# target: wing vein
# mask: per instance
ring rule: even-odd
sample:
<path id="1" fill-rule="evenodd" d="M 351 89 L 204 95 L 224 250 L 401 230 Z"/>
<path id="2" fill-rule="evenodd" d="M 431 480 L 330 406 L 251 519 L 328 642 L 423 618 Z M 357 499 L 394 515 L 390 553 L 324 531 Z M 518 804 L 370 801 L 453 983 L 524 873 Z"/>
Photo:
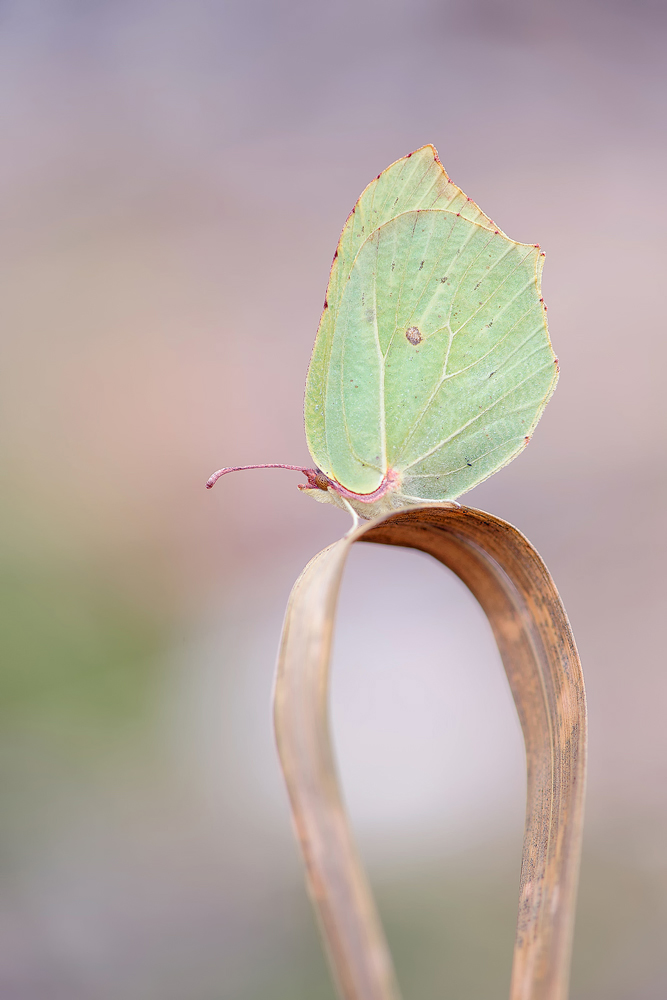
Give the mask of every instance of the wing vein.
<path id="1" fill-rule="evenodd" d="M 374 313 L 373 317 L 375 342 L 378 356 L 379 372 L 379 396 L 381 447 L 381 470 L 387 470 L 386 428 L 385 395 L 385 372 L 384 357 L 381 348 L 379 333 L 377 305 L 377 273 L 380 241 L 378 237 L 376 244 L 376 264 L 373 281 L 374 301 Z"/>

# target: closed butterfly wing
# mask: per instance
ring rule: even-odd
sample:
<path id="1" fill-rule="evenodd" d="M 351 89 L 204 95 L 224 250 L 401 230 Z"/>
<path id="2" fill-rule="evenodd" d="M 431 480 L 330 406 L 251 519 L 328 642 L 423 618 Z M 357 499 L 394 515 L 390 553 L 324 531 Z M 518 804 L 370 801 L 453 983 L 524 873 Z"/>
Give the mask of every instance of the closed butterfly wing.
<path id="1" fill-rule="evenodd" d="M 548 335 L 540 285 L 543 256 L 538 247 L 511 242 L 461 192 L 447 202 L 452 186 L 429 146 L 412 155 L 440 171 L 439 179 L 422 170 L 422 187 L 416 182 L 403 188 L 408 157 L 389 168 L 385 194 L 380 200 L 384 174 L 363 194 L 344 231 L 334 267 L 344 246 L 343 266 L 332 272 L 333 304 L 324 312 L 312 360 L 306 392 L 306 427 L 311 452 L 319 467 L 346 491 L 364 496 L 392 483 L 383 507 L 455 498 L 509 462 L 526 444 L 556 384 L 557 366 Z M 386 219 L 390 199 L 401 211 Z"/>

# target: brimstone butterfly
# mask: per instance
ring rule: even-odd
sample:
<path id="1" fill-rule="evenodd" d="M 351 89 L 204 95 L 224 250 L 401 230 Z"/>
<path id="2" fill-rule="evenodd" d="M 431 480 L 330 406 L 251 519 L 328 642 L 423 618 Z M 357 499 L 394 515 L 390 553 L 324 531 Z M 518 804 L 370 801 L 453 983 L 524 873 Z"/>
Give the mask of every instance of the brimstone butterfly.
<path id="1" fill-rule="evenodd" d="M 555 387 L 559 368 L 550 343 L 540 283 L 544 254 L 538 246 L 513 242 L 449 179 L 432 145 L 427 145 L 393 163 L 365 188 L 344 226 L 332 264 L 326 298 L 308 372 L 305 397 L 305 430 L 315 469 L 279 465 L 224 468 L 207 481 L 209 489 L 222 474 L 242 468 L 288 468 L 303 472 L 308 481 L 299 488 L 320 501 L 352 509 L 365 518 L 405 506 L 453 500 L 510 462 L 525 447 Z"/>

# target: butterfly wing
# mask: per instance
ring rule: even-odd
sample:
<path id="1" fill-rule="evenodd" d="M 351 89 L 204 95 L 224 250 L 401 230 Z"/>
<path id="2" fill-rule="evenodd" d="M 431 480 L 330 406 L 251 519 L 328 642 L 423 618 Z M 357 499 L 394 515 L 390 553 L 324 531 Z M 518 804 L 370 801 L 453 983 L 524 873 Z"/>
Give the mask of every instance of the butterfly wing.
<path id="1" fill-rule="evenodd" d="M 453 499 L 506 464 L 522 450 L 556 385 L 557 368 L 548 335 L 540 285 L 543 256 L 537 247 L 513 243 L 460 194 L 446 204 L 451 184 L 434 156 L 419 150 L 421 167 L 439 168 L 439 179 L 422 168 L 421 181 L 405 172 L 407 158 L 392 166 L 396 179 L 379 177 L 368 201 L 364 192 L 341 238 L 343 262 L 329 282 L 334 295 L 323 315 L 310 368 L 306 396 L 306 428 L 313 458 L 324 472 L 355 493 L 369 493 L 378 488 L 389 468 L 401 474 L 400 502 Z M 437 206 L 403 211 L 384 221 L 389 201 L 401 208 L 417 201 L 422 190 L 421 204 Z M 440 205 L 459 206 L 464 198 L 467 214 Z"/>

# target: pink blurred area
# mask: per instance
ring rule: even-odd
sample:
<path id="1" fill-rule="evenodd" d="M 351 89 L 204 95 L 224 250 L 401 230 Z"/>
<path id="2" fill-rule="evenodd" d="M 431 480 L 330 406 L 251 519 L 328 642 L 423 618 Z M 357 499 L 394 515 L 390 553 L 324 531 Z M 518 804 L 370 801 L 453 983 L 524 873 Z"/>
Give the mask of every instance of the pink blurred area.
<path id="1" fill-rule="evenodd" d="M 667 993 L 667 813 L 664 642 L 665 372 L 665 11 L 659 3 L 537 0 L 281 2 L 9 0 L 0 6 L 2 277 L 3 630 L 5 851 L 9 886 L 0 916 L 8 945 L 0 963 L 3 995 L 13 1000 L 181 1000 L 323 1000 L 333 995 L 304 890 L 270 730 L 271 677 L 284 606 L 294 578 L 311 555 L 347 530 L 347 516 L 298 494 L 296 474 L 273 470 L 239 473 L 206 492 L 205 479 L 219 466 L 263 462 L 310 464 L 301 421 L 304 379 L 339 230 L 363 186 L 392 160 L 432 141 L 450 175 L 512 238 L 545 248 L 544 292 L 562 379 L 527 452 L 465 500 L 514 522 L 539 548 L 560 587 L 581 651 L 592 714 L 588 819 L 572 1000 L 655 1000 Z M 493 642 L 481 611 L 456 580 L 417 554 L 361 548 L 352 559 L 341 605 L 334 677 L 334 726 L 350 809 L 376 886 L 405 995 L 420 1000 L 447 994 L 485 1000 L 508 991 L 524 795 L 520 736 Z M 404 593 L 420 595 L 406 616 Z"/>

